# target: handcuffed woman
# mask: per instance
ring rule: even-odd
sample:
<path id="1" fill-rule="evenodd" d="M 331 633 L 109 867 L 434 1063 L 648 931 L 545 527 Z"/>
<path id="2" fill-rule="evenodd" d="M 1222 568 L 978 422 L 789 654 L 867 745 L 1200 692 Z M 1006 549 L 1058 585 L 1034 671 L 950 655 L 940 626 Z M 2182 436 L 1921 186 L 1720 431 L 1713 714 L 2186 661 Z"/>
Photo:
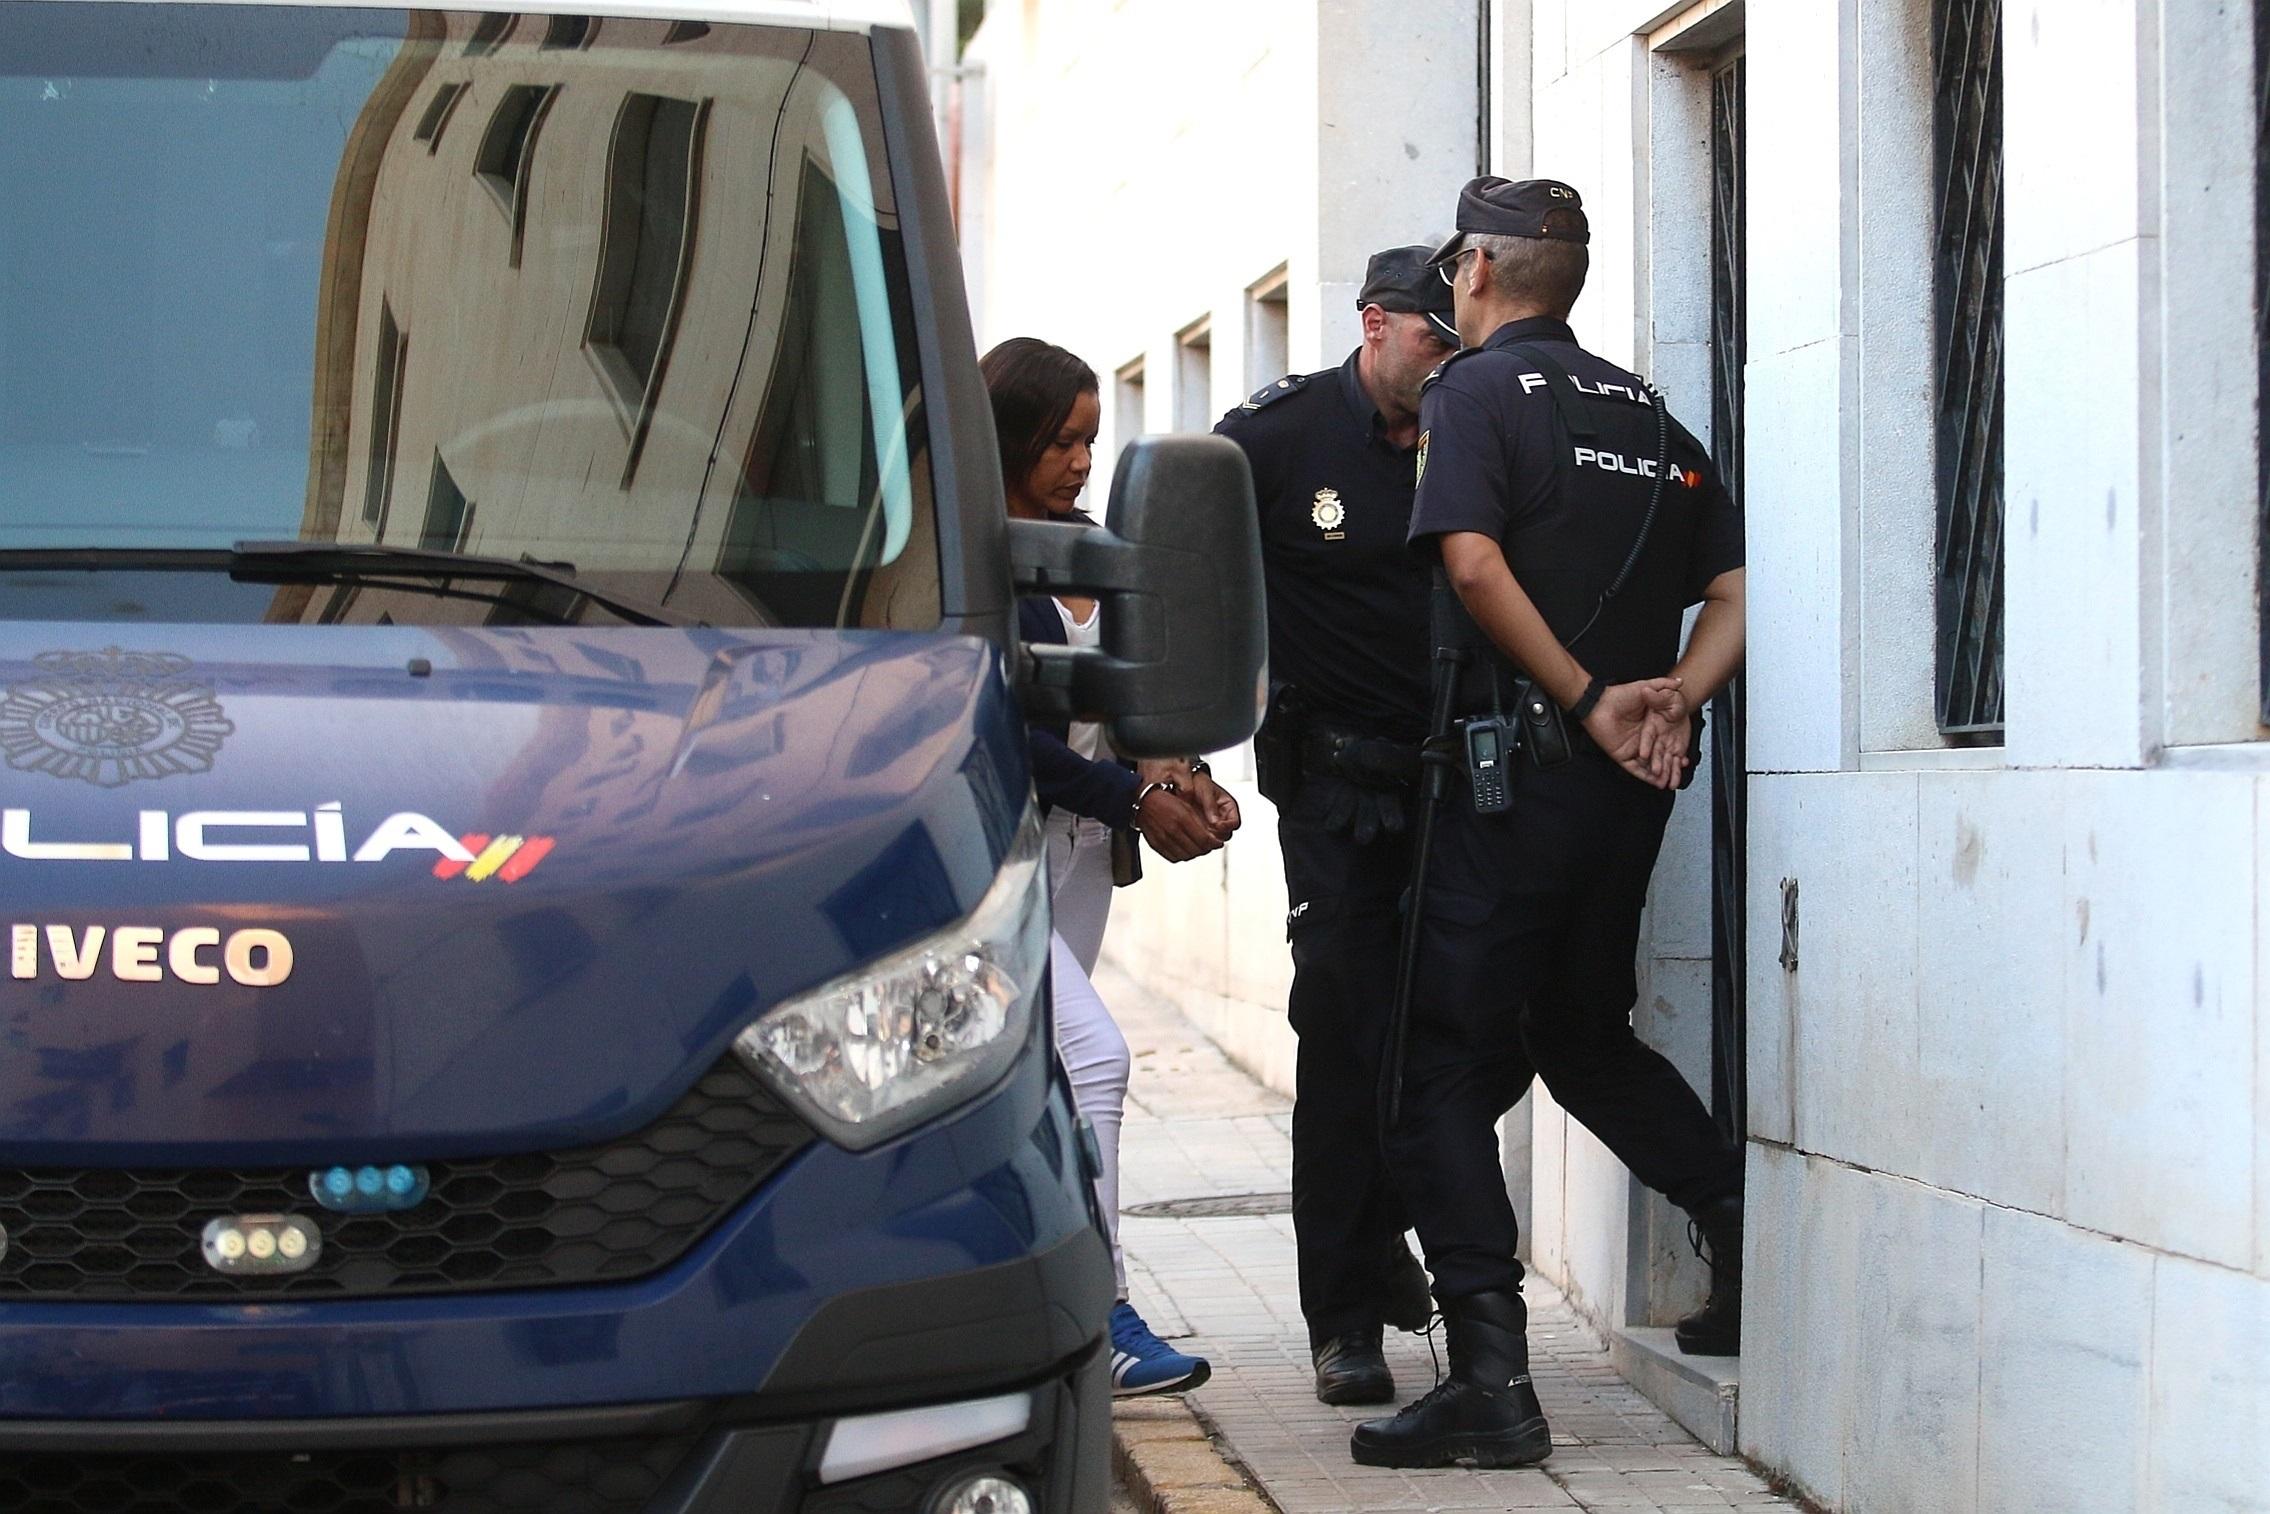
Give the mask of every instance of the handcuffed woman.
<path id="1" fill-rule="evenodd" d="M 1057 1047 L 1081 1114 L 1094 1132 L 1101 1157 L 1098 1197 L 1110 1234 L 1119 1297 L 1111 1316 L 1113 1385 L 1117 1396 L 1172 1392 L 1198 1387 L 1211 1373 L 1206 1359 L 1176 1350 L 1156 1335 L 1129 1302 L 1124 1257 L 1118 1241 L 1119 1144 L 1131 1064 L 1127 1042 L 1091 982 L 1116 882 L 1133 880 L 1138 837 L 1170 863 L 1219 850 L 1240 822 L 1236 801 L 1214 783 L 1203 759 L 1126 763 L 1108 751 L 1100 724 L 1077 720 L 1066 723 L 1029 722 L 1028 739 L 1036 789 L 1044 809 L 1055 923 L 1050 952 Z M 1100 417 L 1097 377 L 1084 361 L 1064 349 L 1030 338 L 1014 338 L 996 347 L 980 362 L 996 418 L 1008 512 L 1014 517 L 1090 523 L 1076 505 L 1088 482 Z M 1018 602 L 1020 633 L 1028 643 L 1099 646 L 1102 610 L 1092 598 L 1034 596 Z"/>

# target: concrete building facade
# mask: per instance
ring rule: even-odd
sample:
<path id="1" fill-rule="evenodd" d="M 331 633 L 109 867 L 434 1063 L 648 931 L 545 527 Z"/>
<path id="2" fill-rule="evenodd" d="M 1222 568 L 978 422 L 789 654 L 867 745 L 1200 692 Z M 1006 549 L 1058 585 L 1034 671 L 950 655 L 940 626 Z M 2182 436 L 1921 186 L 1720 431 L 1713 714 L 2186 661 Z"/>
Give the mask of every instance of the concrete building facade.
<path id="1" fill-rule="evenodd" d="M 1107 445 L 1140 430 L 1193 429 L 1272 374 L 1335 363 L 1354 341 L 1352 286 L 1367 252 L 1441 227 L 1457 183 L 1476 169 L 1564 178 L 1584 190 L 1594 231 L 1592 279 L 1574 320 L 1588 344 L 1651 375 L 1741 482 L 1749 523 L 1751 635 L 1741 776 L 1714 820 L 1707 778 L 1681 802 L 1650 910 L 1638 1021 L 1748 1137 L 1750 1231 L 1738 1425 L 1733 1372 L 1670 1362 L 1651 1335 L 1700 1285 L 1676 1221 L 1539 1091 L 1508 1125 L 1508 1165 L 1536 1266 L 1564 1285 L 1642 1384 L 1833 1510 L 2226 1512 L 2270 1508 L 2270 1036 L 2263 1011 L 2270 748 L 2262 743 L 2259 194 L 2262 6 L 2146 0 L 1417 0 L 1294 0 L 1234 7 L 996 0 L 972 48 L 962 94 L 964 227 L 984 338 L 1030 331 L 1074 346 L 1104 373 Z M 1241 1060 L 1288 1086 L 1281 878 L 1258 801 L 1237 844 L 1122 896 L 1110 950 L 1183 1001 Z"/>

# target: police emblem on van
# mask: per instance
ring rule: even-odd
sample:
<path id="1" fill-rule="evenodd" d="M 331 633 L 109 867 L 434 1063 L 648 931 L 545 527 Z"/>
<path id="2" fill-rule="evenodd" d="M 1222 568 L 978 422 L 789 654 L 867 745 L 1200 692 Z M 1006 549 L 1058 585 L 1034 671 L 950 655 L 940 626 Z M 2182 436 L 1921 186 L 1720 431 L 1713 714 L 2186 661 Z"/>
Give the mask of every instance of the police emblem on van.
<path id="1" fill-rule="evenodd" d="M 9 686 L 0 703 L 0 751 L 10 768 L 116 788 L 139 779 L 155 779 L 208 771 L 223 742 L 235 729 L 210 687 L 185 678 L 193 663 L 177 654 L 125 650 L 112 645 L 97 651 L 49 651 L 32 659 L 41 676 Z"/>

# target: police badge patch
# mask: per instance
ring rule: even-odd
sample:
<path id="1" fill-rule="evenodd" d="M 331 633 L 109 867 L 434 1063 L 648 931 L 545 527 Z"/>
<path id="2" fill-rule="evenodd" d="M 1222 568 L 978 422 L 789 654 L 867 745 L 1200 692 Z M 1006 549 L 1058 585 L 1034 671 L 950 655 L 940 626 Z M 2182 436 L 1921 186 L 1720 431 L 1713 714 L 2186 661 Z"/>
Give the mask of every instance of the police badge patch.
<path id="1" fill-rule="evenodd" d="M 93 652 L 51 651 L 32 659 L 41 676 L 9 686 L 0 702 L 0 751 L 10 768 L 116 788 L 137 779 L 155 779 L 209 770 L 224 738 L 235 732 L 211 688 L 182 678 L 193 664 L 177 654 L 127 651 L 114 646 Z"/>
<path id="2" fill-rule="evenodd" d="M 1431 437 L 1431 430 L 1421 432 L 1416 449 L 1416 472 L 1414 482 L 1415 486 L 1423 480 L 1427 462 L 1429 441 Z"/>
<path id="3" fill-rule="evenodd" d="M 1336 490 L 1330 487 L 1316 491 L 1311 512 L 1312 521 L 1324 534 L 1324 540 L 1335 541 L 1344 539 L 1345 508 Z"/>

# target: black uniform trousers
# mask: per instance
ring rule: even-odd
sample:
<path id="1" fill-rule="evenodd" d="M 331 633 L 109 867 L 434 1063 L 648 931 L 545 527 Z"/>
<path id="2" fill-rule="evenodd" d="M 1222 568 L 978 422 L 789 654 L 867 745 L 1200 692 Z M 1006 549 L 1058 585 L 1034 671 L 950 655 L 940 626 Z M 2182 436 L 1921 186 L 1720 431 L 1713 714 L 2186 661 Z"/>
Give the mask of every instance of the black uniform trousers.
<path id="1" fill-rule="evenodd" d="M 1441 1300 L 1513 1288 L 1523 1275 L 1514 1255 L 1518 1230 L 1503 1178 L 1496 1123 L 1533 1068 L 1559 1104 L 1606 1144 L 1640 1180 L 1688 1210 L 1740 1191 L 1743 1159 L 1681 1074 L 1632 1032 L 1639 925 L 1650 878 L 1675 796 L 1633 779 L 1581 738 L 1567 763 L 1541 772 L 1518 753 L 1511 760 L 1512 807 L 1499 815 L 1476 815 L 1462 781 L 1444 803 L 1435 837 L 1406 1063 L 1402 1116 L 1388 1143 L 1401 1193 L 1411 1208 Z"/>
<path id="2" fill-rule="evenodd" d="M 1385 1271 L 1410 1223 L 1390 1180 L 1379 1130 L 1379 1078 L 1393 995 L 1401 925 L 1401 898 L 1410 881 L 1410 832 L 1378 835 L 1368 846 L 1322 825 L 1328 784 L 1312 781 L 1279 812 L 1278 832 L 1287 881 L 1293 980 L 1288 1002 L 1288 1019 L 1297 1036 L 1296 1098 L 1292 1121 L 1292 1200 L 1301 1306 L 1314 1340 L 1378 1326 Z"/>

